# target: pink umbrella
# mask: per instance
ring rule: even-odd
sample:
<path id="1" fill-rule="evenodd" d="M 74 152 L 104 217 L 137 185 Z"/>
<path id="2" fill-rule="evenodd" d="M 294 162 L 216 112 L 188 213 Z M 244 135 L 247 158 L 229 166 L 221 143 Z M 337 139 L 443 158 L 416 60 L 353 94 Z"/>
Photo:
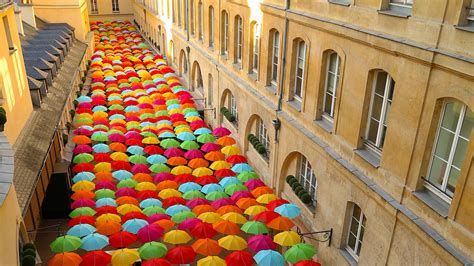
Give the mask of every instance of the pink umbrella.
<path id="1" fill-rule="evenodd" d="M 130 131 L 126 133 L 125 136 L 126 139 L 141 139 L 144 137 L 142 136 L 137 132 L 133 131 Z"/>
<path id="2" fill-rule="evenodd" d="M 115 195 L 118 197 L 126 196 L 135 197 L 137 193 L 134 189 L 128 187 L 124 187 L 116 190 Z"/>
<path id="3" fill-rule="evenodd" d="M 91 103 L 87 102 L 82 102 L 78 104 L 77 107 L 78 108 L 80 108 L 91 109 L 92 107 Z"/>
<path id="4" fill-rule="evenodd" d="M 153 109 L 153 105 L 146 103 L 141 103 L 143 104 L 139 104 L 138 107 L 142 109 Z"/>
<path id="5" fill-rule="evenodd" d="M 157 221 L 162 220 L 167 220 L 171 218 L 172 217 L 166 214 L 162 214 L 158 213 L 156 214 L 154 214 L 148 217 L 147 218 L 146 220 L 151 224 L 152 224 Z"/>
<path id="6" fill-rule="evenodd" d="M 189 160 L 197 158 L 201 158 L 205 155 L 199 150 L 190 150 L 185 153 L 184 152 L 184 157 Z"/>
<path id="7" fill-rule="evenodd" d="M 128 116 L 130 117 L 126 117 L 125 120 L 127 122 L 133 121 L 137 121 L 137 122 L 141 121 L 139 117 L 135 116 Z"/>
<path id="8" fill-rule="evenodd" d="M 80 144 L 82 145 L 78 145 L 73 149 L 73 153 L 75 154 L 84 153 L 91 153 L 93 150 L 91 146 L 87 145 Z"/>
<path id="9" fill-rule="evenodd" d="M 248 191 L 239 191 L 235 192 L 231 197 L 231 200 L 235 202 L 237 202 L 239 199 L 244 198 L 254 198 L 252 194 Z"/>
<path id="10" fill-rule="evenodd" d="M 81 135 L 90 136 L 94 133 L 92 131 L 85 128 L 79 128 L 75 130 L 74 129 L 74 134 L 77 135 Z"/>
<path id="11" fill-rule="evenodd" d="M 261 250 L 265 250 L 270 249 L 275 250 L 276 246 L 271 237 L 267 235 L 254 235 L 248 239 L 248 244 L 249 248 L 253 250 L 254 252 L 258 252 Z"/>
<path id="12" fill-rule="evenodd" d="M 209 204 L 209 201 L 203 198 L 194 198 L 196 199 L 192 199 L 188 201 L 187 200 L 186 206 L 190 208 L 193 208 L 199 205 L 205 204 Z"/>
<path id="13" fill-rule="evenodd" d="M 183 119 L 184 117 L 184 115 L 177 113 L 173 113 L 175 114 L 171 114 L 170 117 L 169 115 L 170 119 Z"/>
<path id="14" fill-rule="evenodd" d="M 94 208 L 95 206 L 95 201 L 91 199 L 86 198 L 82 198 L 75 201 L 71 204 L 71 209 L 75 209 L 81 207 L 89 207 Z"/>
<path id="15" fill-rule="evenodd" d="M 163 236 L 164 232 L 163 228 L 157 224 L 149 224 L 142 227 L 139 231 L 138 229 L 137 237 L 138 235 L 138 240 L 143 243 L 151 242 L 156 240 Z"/>
<path id="16" fill-rule="evenodd" d="M 103 181 L 98 181 L 95 186 L 95 188 L 96 190 L 101 189 L 105 189 L 116 190 L 116 184 L 111 181 L 101 180 Z"/>
<path id="17" fill-rule="evenodd" d="M 211 203 L 211 206 L 216 209 L 217 209 L 223 206 L 229 205 L 233 205 L 235 203 L 229 198 L 222 198 L 217 200 L 216 200 Z"/>
<path id="18" fill-rule="evenodd" d="M 148 165 L 144 164 L 135 164 L 131 169 L 132 173 L 136 174 L 139 173 L 143 173 L 148 174 L 152 172 L 149 169 Z"/>
<path id="19" fill-rule="evenodd" d="M 196 218 L 188 218 L 178 225 L 178 229 L 181 230 L 187 230 L 193 228 L 197 225 L 203 222 L 200 219 Z"/>
<path id="20" fill-rule="evenodd" d="M 221 149 L 221 146 L 215 143 L 209 142 L 210 143 L 206 143 L 201 146 L 201 150 L 205 152 L 217 151 Z"/>
<path id="21" fill-rule="evenodd" d="M 169 149 L 165 150 L 164 155 L 169 158 L 179 156 L 183 156 L 184 154 L 184 153 L 181 149 L 177 148 L 167 148 Z"/>
<path id="22" fill-rule="evenodd" d="M 249 190 L 252 190 L 258 187 L 265 186 L 265 183 L 259 179 L 252 179 L 244 183 L 245 186 L 249 188 Z"/>
<path id="23" fill-rule="evenodd" d="M 108 139 L 114 142 L 125 142 L 126 140 L 125 136 L 115 133 L 114 134 L 110 134 L 108 137 L 110 138 Z"/>
<path id="24" fill-rule="evenodd" d="M 167 180 L 172 180 L 174 179 L 174 175 L 168 172 L 161 172 L 163 173 L 159 173 L 154 176 L 154 182 L 157 183 Z"/>
<path id="25" fill-rule="evenodd" d="M 230 130 L 226 129 L 228 128 L 220 127 L 215 128 L 212 132 L 212 134 L 219 137 L 226 136 L 231 134 Z"/>

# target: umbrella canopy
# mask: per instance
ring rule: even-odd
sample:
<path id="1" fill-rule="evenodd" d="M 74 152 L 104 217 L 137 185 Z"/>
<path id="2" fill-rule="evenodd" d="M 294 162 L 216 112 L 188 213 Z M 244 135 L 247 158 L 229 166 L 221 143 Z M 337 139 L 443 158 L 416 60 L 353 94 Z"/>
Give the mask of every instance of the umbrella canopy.
<path id="1" fill-rule="evenodd" d="M 234 235 L 229 235 L 219 239 L 218 242 L 220 246 L 228 250 L 242 250 L 246 248 L 247 246 L 247 242 L 242 238 L 238 236 Z"/>
<path id="2" fill-rule="evenodd" d="M 262 223 L 257 221 L 249 221 L 242 225 L 241 230 L 249 234 L 257 235 L 260 234 L 266 234 L 268 233 L 268 229 L 265 224 Z"/>
<path id="3" fill-rule="evenodd" d="M 174 244 L 174 245 L 179 244 L 183 244 L 188 242 L 192 239 L 186 231 L 180 230 L 172 230 L 168 232 L 163 236 L 163 241 L 167 243 Z"/>
<path id="4" fill-rule="evenodd" d="M 79 237 L 70 235 L 66 235 L 56 238 L 50 245 L 51 250 L 55 253 L 59 253 L 68 252 L 76 250 L 82 245 L 82 241 Z"/>
<path id="5" fill-rule="evenodd" d="M 138 251 L 141 259 L 146 260 L 152 259 L 155 258 L 161 258 L 165 256 L 167 252 L 167 248 L 164 244 L 157 242 L 148 242 L 150 243 L 146 243 L 139 248 Z"/>
<path id="6" fill-rule="evenodd" d="M 292 246 L 297 244 L 301 242 L 301 236 L 296 233 L 297 232 L 291 231 L 283 231 L 285 232 L 281 232 L 275 235 L 273 241 L 278 244 L 282 246 Z"/>
<path id="7" fill-rule="evenodd" d="M 68 265 L 73 266 L 79 266 L 82 260 L 82 259 L 78 254 L 70 252 L 63 252 L 65 253 L 61 253 L 54 255 L 52 259 L 48 262 L 48 266 L 64 266 Z"/>
<path id="8" fill-rule="evenodd" d="M 103 265 L 105 266 L 111 263 L 111 255 L 101 250 L 97 250 L 99 251 L 92 251 L 87 253 L 82 256 L 82 260 L 81 265 L 97 265 L 95 266 Z M 70 264 L 66 264 L 64 265 L 68 265 Z"/>
<path id="9" fill-rule="evenodd" d="M 217 241 L 209 238 L 203 238 L 196 240 L 192 245 L 192 247 L 196 253 L 206 256 L 214 256 L 219 255 L 222 249 L 219 245 Z"/>
<path id="10" fill-rule="evenodd" d="M 271 237 L 267 235 L 257 235 L 250 237 L 248 240 L 248 244 L 249 248 L 253 250 L 254 252 L 258 252 L 262 250 L 273 249 L 277 248 Z"/>
<path id="11" fill-rule="evenodd" d="M 123 248 L 125 249 L 120 249 L 113 252 L 112 254 L 112 258 L 111 260 L 113 265 L 130 265 L 136 261 L 140 258 L 138 251 L 131 249 Z"/>
<path id="12" fill-rule="evenodd" d="M 294 204 L 282 204 L 273 210 L 281 215 L 289 218 L 292 219 L 296 218 L 301 213 L 301 209 L 297 206 Z"/>
<path id="13" fill-rule="evenodd" d="M 302 243 L 300 243 L 293 246 L 286 251 L 284 255 L 286 261 L 294 264 L 300 261 L 305 260 L 311 260 L 314 255 L 315 255 L 316 251 L 314 247 L 314 246 L 308 244 Z"/>
<path id="14" fill-rule="evenodd" d="M 137 239 L 136 235 L 126 231 L 121 231 L 110 236 L 109 238 L 109 242 L 110 246 L 111 246 L 118 249 L 119 248 L 123 248 L 127 247 L 136 241 Z"/>
<path id="15" fill-rule="evenodd" d="M 107 236 L 98 233 L 95 233 L 88 235 L 82 239 L 82 244 L 81 248 L 87 251 L 100 250 L 105 247 L 109 244 L 109 241 Z"/>
<path id="16" fill-rule="evenodd" d="M 284 260 L 283 256 L 279 253 L 273 250 L 260 250 L 254 257 L 255 262 L 256 260 L 257 265 L 262 266 L 272 265 L 273 266 L 283 266 L 284 264 Z"/>
<path id="17" fill-rule="evenodd" d="M 167 254 L 166 257 L 172 264 L 189 264 L 194 262 L 196 257 L 196 254 L 192 247 L 184 246 L 179 246 L 170 249 Z"/>
<path id="18" fill-rule="evenodd" d="M 235 265 L 250 266 L 254 264 L 255 262 L 251 253 L 246 251 L 234 251 L 225 258 L 227 265 Z"/>
<path id="19" fill-rule="evenodd" d="M 209 256 L 202 259 L 198 260 L 197 265 L 200 266 L 225 266 L 227 265 L 225 261 L 217 256 Z"/>

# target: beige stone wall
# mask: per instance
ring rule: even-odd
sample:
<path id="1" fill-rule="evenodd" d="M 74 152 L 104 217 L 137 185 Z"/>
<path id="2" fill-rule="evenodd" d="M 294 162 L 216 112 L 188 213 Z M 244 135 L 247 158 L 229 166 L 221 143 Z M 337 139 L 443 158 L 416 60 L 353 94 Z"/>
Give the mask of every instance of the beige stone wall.
<path id="1" fill-rule="evenodd" d="M 119 6 L 119 12 L 114 12 L 112 9 L 112 0 L 97 0 L 97 9 L 98 9 L 97 13 L 92 12 L 91 5 L 91 0 L 85 0 L 87 1 L 89 16 L 91 21 L 95 21 L 118 20 L 133 20 L 133 0 L 118 0 Z"/>
<path id="2" fill-rule="evenodd" d="M 474 259 L 471 249 L 474 245 L 472 212 L 473 182 L 471 167 L 474 144 L 470 143 L 454 197 L 449 208 L 449 215 L 445 218 L 412 194 L 422 189 L 440 113 L 441 98 L 456 98 L 473 110 L 474 70 L 473 34 L 453 27 L 460 23 L 466 1 L 416 1 L 410 17 L 396 17 L 376 11 L 386 8 L 388 1 L 362 0 L 348 6 L 331 4 L 324 0 L 310 1 L 292 0 L 290 9 L 285 13 L 285 1 L 263 1 L 260 5 L 254 1 L 239 0 L 231 1 L 204 0 L 204 40 L 198 39 L 198 0 L 195 0 L 195 34 L 184 30 L 185 4 L 181 4 L 181 23 L 178 23 L 178 1 L 163 1 L 175 12 L 161 14 L 160 3 L 153 7 L 153 1 L 135 0 L 135 18 L 145 35 L 160 48 L 186 84 L 192 84 L 195 77 L 192 66 L 198 61 L 204 85 L 204 94 L 195 92 L 200 97 L 213 100 L 205 108 L 216 108 L 216 120 L 212 111 L 206 110 L 204 114 L 211 126 L 225 125 L 233 132 L 242 150 L 267 184 L 302 207 L 304 215 L 300 222 L 305 231 L 334 229 L 331 247 L 324 243 L 317 243 L 320 261 L 328 265 L 343 265 L 348 263 L 339 251 L 345 247 L 351 203 L 358 204 L 367 218 L 367 228 L 359 261 L 363 265 L 399 264 L 404 265 L 456 265 L 462 263 L 426 232 L 436 232 L 458 251 L 470 260 Z M 385 70 L 396 80 L 388 128 L 379 167 L 375 167 L 354 152 L 362 146 L 370 100 L 374 70 Z M 337 93 L 334 124 L 330 133 L 315 122 L 321 115 L 327 53 L 331 49 L 341 57 L 341 77 Z M 297 161 L 300 156 L 306 156 L 318 180 L 317 203 L 314 210 L 305 206 L 285 182 L 286 175 L 297 173 Z M 300 110 L 290 104 L 294 77 L 295 39 L 304 40 L 307 45 L 303 99 Z M 282 75 L 282 58 L 287 56 L 282 86 L 269 87 L 271 30 L 280 32 L 280 59 L 279 74 Z M 262 118 L 269 132 L 271 150 L 268 162 L 261 157 L 247 141 L 247 134 L 255 131 L 256 116 Z M 255 76 L 249 75 L 251 60 L 251 24 L 254 20 L 261 23 L 259 73 Z M 241 66 L 234 64 L 235 46 L 234 18 L 239 14 L 243 19 L 243 53 Z M 236 126 L 231 124 L 219 113 L 220 106 L 227 106 L 226 96 L 230 91 L 236 98 L 239 118 Z M 224 10 L 229 14 L 229 57 L 221 56 L 221 15 Z M 208 6 L 214 7 L 214 37 L 209 35 Z M 276 142 L 272 122 L 277 117 L 282 122 Z M 288 19 L 287 49 L 283 49 L 283 34 L 285 30 L 285 15 Z M 416 217 L 429 227 L 421 227 L 410 219 Z M 276 111 L 281 88 L 282 109 Z M 208 87 L 208 74 L 212 75 L 212 91 Z M 210 37 L 214 39 L 214 47 L 208 47 Z M 184 64 L 188 64 L 188 72 L 184 74 Z"/>

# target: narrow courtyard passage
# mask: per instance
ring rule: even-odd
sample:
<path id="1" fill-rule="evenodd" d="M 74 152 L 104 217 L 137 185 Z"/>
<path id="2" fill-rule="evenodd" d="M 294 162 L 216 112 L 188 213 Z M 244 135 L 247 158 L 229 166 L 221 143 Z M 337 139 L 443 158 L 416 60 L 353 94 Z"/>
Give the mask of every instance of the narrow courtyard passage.
<path id="1" fill-rule="evenodd" d="M 71 166 L 74 176 L 72 180 L 71 212 L 67 230 L 49 245 L 55 254 L 49 261 L 49 265 L 169 265 L 176 264 L 207 265 L 257 265 L 274 266 L 291 264 L 296 265 L 317 265 L 314 245 L 304 243 L 304 236 L 298 234 L 293 220 L 300 214 L 300 208 L 275 194 L 259 177 L 241 153 L 228 129 L 222 127 L 211 129 L 200 116 L 191 95 L 181 84 L 178 77 L 162 57 L 149 48 L 131 22 L 91 22 L 91 29 L 95 35 L 95 50 L 90 65 L 91 84 L 89 94 L 76 98 L 75 130 L 72 139 L 75 144 L 73 162 Z"/>

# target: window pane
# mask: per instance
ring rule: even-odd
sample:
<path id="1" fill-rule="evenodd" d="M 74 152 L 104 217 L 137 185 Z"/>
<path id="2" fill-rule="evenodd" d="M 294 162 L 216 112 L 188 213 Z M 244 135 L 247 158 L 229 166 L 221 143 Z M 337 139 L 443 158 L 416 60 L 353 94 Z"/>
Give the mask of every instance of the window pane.
<path id="1" fill-rule="evenodd" d="M 375 118 L 375 119 L 379 120 L 381 115 L 383 102 L 383 98 L 377 95 L 374 95 L 374 97 L 373 101 L 371 117 Z"/>
<path id="2" fill-rule="evenodd" d="M 435 152 L 436 155 L 447 161 L 448 160 L 452 145 L 454 138 L 454 134 L 446 130 L 441 128 L 439 133 L 438 140 Z"/>
<path id="3" fill-rule="evenodd" d="M 474 113 L 468 108 L 466 108 L 465 116 L 464 117 L 462 126 L 461 130 L 460 135 L 468 139 L 470 139 L 471 132 L 474 125 Z"/>
<path id="4" fill-rule="evenodd" d="M 454 132 L 456 129 L 461 111 L 463 105 L 457 102 L 450 102 L 445 105 L 445 110 L 442 123 L 442 126 L 449 129 Z"/>
<path id="5" fill-rule="evenodd" d="M 348 242 L 348 246 L 353 250 L 355 250 L 356 237 L 352 234 L 349 234 Z"/>
<path id="6" fill-rule="evenodd" d="M 361 212 L 360 206 L 359 208 L 357 205 L 354 205 L 353 210 L 353 216 L 357 218 L 355 219 L 359 219 Z"/>
<path id="7" fill-rule="evenodd" d="M 337 57 L 338 57 L 336 53 L 333 53 L 330 55 L 329 70 L 330 71 L 334 73 L 336 72 L 337 62 Z"/>
<path id="8" fill-rule="evenodd" d="M 457 143 L 455 153 L 452 164 L 458 168 L 461 168 L 464 160 L 465 155 L 469 142 L 461 138 L 459 138 Z"/>
<path id="9" fill-rule="evenodd" d="M 376 93 L 382 96 L 384 95 L 385 88 L 386 84 L 387 78 L 388 73 L 384 72 L 378 72 L 377 75 L 376 83 L 375 92 Z"/>
<path id="10" fill-rule="evenodd" d="M 378 131 L 379 123 L 377 120 L 371 119 L 370 118 L 369 125 L 369 129 L 367 139 L 375 144 L 376 142 Z"/>
<path id="11" fill-rule="evenodd" d="M 448 181 L 446 189 L 446 193 L 452 197 L 454 194 L 457 181 L 460 174 L 460 171 L 454 168 L 451 168 L 448 179 Z"/>
<path id="12" fill-rule="evenodd" d="M 334 88 L 335 82 L 334 82 L 335 80 L 335 75 L 331 73 L 328 73 L 327 90 L 332 93 L 335 91 L 335 86 Z"/>
<path id="13" fill-rule="evenodd" d="M 295 96 L 301 97 L 301 93 L 302 81 L 300 78 L 296 78 L 295 94 Z"/>
<path id="14" fill-rule="evenodd" d="M 362 243 L 361 241 L 358 241 L 359 245 L 358 243 L 358 248 L 356 253 L 359 257 L 360 254 Z"/>
<path id="15" fill-rule="evenodd" d="M 350 232 L 354 234 L 355 235 L 357 235 L 358 227 L 358 221 L 353 217 L 352 216 L 351 223 Z"/>
<path id="16" fill-rule="evenodd" d="M 333 98 L 330 94 L 326 94 L 326 96 L 325 101 L 326 99 L 324 106 L 324 112 L 332 116 L 332 102 Z"/>
<path id="17" fill-rule="evenodd" d="M 443 161 L 436 157 L 434 157 L 432 163 L 429 176 L 428 179 L 431 183 L 440 189 L 443 181 L 447 164 Z"/>

